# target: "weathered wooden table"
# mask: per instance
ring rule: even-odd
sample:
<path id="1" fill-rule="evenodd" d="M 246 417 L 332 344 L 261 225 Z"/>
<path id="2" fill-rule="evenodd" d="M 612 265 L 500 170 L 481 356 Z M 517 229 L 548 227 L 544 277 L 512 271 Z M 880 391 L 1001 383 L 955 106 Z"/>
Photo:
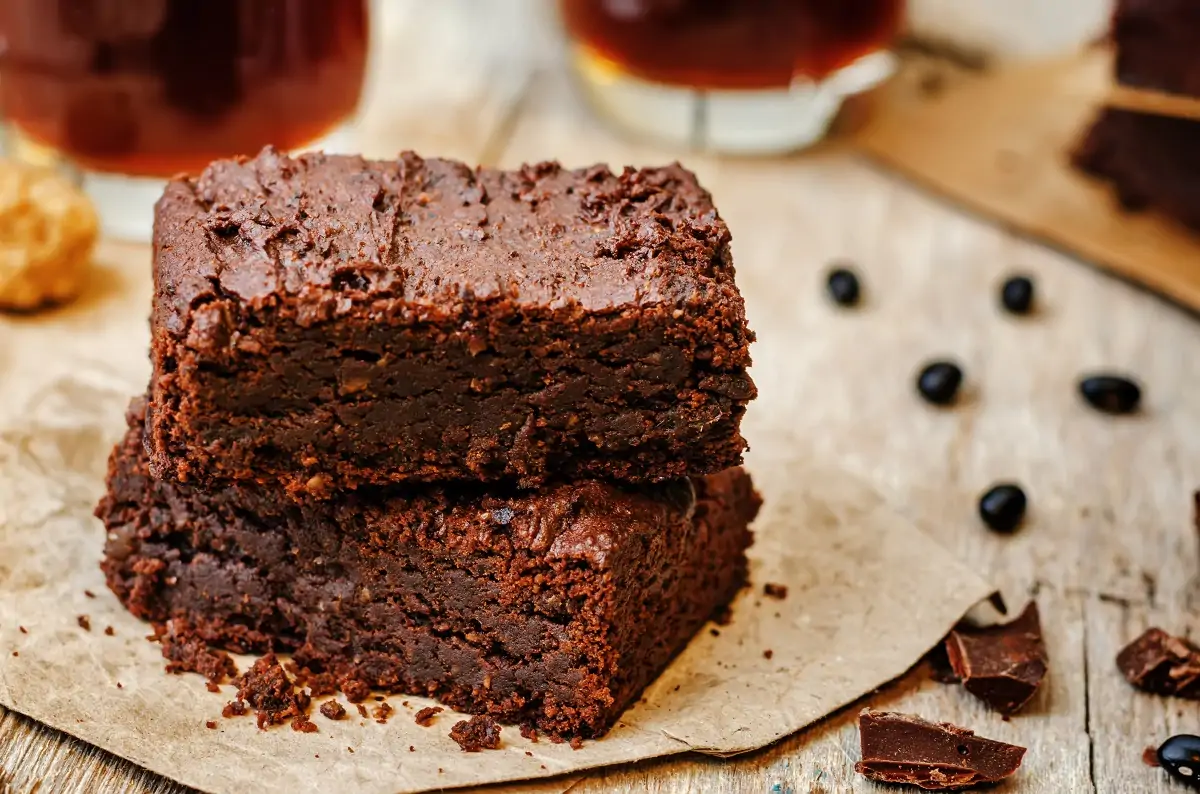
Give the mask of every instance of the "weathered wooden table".
<path id="1" fill-rule="evenodd" d="M 378 26 L 381 42 L 361 137 L 369 154 L 388 154 L 403 148 L 501 164 L 556 157 L 573 164 L 603 160 L 618 164 L 684 158 L 714 193 L 734 232 L 739 282 L 754 286 L 749 316 L 757 332 L 756 379 L 784 366 L 804 372 L 809 385 L 793 406 L 796 439 L 868 478 L 902 510 L 1003 589 L 1011 604 L 1035 595 L 1041 606 L 1052 663 L 1047 684 L 1026 712 L 1005 723 L 960 689 L 933 682 L 922 667 L 854 707 L 766 750 L 733 760 L 685 757 L 593 773 L 572 790 L 819 792 L 880 790 L 851 772 L 857 744 L 854 716 L 862 705 L 899 709 L 959 723 L 1030 748 L 1024 769 L 1004 792 L 1137 792 L 1170 791 L 1165 774 L 1142 766 L 1141 749 L 1172 734 L 1200 729 L 1200 707 L 1138 694 L 1124 683 L 1112 662 L 1120 645 L 1150 624 L 1185 633 L 1196 623 L 1197 535 L 1191 524 L 1191 491 L 1200 481 L 1200 323 L 1157 298 L 942 204 L 838 147 L 779 160 L 717 160 L 638 145 L 609 133 L 581 107 L 558 63 L 552 31 L 530 21 L 526 2 L 384 0 Z M 0 719 L 0 792 L 175 792 L 183 789 L 11 712 Z M 1131 371 L 1145 386 L 1145 411 L 1133 418 L 1105 418 L 1082 405 L 1074 389 L 1079 372 L 1099 368 Z M 1030 520 L 1016 537 L 998 537 L 983 530 L 974 516 L 977 495 L 1002 478 L 1022 482 L 1031 496 Z M 923 359 L 950 355 L 964 363 L 968 383 L 965 403 L 952 411 L 931 410 L 914 397 L 911 378 Z M 824 299 L 822 272 L 832 259 L 853 259 L 865 276 L 866 301 L 857 312 L 836 311 Z M 1035 276 L 1041 301 L 1037 316 L 1016 320 L 996 310 L 997 283 L 1017 269 Z M 804 333 L 773 333 L 784 316 Z"/>

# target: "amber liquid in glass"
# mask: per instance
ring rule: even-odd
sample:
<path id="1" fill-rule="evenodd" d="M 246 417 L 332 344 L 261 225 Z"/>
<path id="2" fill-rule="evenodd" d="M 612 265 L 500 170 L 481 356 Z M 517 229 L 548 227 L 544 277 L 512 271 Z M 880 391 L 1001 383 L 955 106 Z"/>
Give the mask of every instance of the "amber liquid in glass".
<path id="1" fill-rule="evenodd" d="M 650 82 L 704 89 L 749 90 L 783 87 L 799 77 L 818 81 L 867 54 L 887 48 L 903 20 L 904 0 L 560 0 L 564 22 L 572 38 L 619 69 Z"/>
<path id="2" fill-rule="evenodd" d="M 268 143 L 285 150 L 301 147 L 334 130 L 355 111 L 362 89 L 368 46 L 367 0 L 0 0 L 0 110 L 11 129 L 88 170 L 136 176 L 165 177 L 184 171 L 196 172 L 214 158 L 253 153 Z"/>

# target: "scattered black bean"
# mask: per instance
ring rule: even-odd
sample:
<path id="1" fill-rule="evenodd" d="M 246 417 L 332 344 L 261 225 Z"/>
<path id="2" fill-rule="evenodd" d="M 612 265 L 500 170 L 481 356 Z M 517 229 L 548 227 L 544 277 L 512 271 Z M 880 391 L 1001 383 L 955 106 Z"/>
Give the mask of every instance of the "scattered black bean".
<path id="1" fill-rule="evenodd" d="M 1027 506 L 1027 497 L 1020 486 L 1010 483 L 1001 483 L 993 486 L 980 497 L 978 508 L 980 517 L 986 526 L 993 531 L 1008 534 L 1016 530 L 1022 522 Z"/>
<path id="2" fill-rule="evenodd" d="M 1128 414 L 1137 410 L 1141 397 L 1141 390 L 1137 383 L 1126 377 L 1108 374 L 1084 377 L 1079 383 L 1079 390 L 1084 399 L 1096 409 L 1109 414 Z"/>
<path id="3" fill-rule="evenodd" d="M 955 401 L 963 379 L 962 369 L 954 363 L 946 361 L 936 361 L 926 365 L 919 374 L 917 381 L 917 388 L 922 397 L 929 402 L 936 405 L 947 405 Z"/>
<path id="4" fill-rule="evenodd" d="M 1005 281 L 1001 290 L 1001 302 L 1004 308 L 1014 314 L 1024 315 L 1031 311 L 1034 298 L 1034 284 L 1028 276 L 1012 276 Z"/>
<path id="5" fill-rule="evenodd" d="M 851 270 L 845 267 L 838 267 L 831 270 L 827 277 L 827 289 L 833 301 L 842 306 L 853 306 L 858 304 L 861 296 L 860 282 L 856 274 Z"/>
<path id="6" fill-rule="evenodd" d="M 1200 735 L 1180 734 L 1167 739 L 1157 750 L 1157 758 L 1161 767 L 1165 769 L 1170 776 L 1194 788 L 1200 787 Z"/>

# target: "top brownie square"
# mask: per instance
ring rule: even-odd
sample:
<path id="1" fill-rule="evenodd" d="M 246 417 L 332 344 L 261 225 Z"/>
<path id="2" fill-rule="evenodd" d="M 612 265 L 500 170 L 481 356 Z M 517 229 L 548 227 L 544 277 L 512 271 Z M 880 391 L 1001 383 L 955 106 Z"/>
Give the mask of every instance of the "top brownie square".
<path id="1" fill-rule="evenodd" d="M 1116 77 L 1119 82 L 1130 86 L 1200 98 L 1200 3 L 1195 0 L 1118 0 L 1114 13 L 1112 35 L 1116 51 Z"/>
<path id="2" fill-rule="evenodd" d="M 364 484 L 467 480 L 539 485 L 548 479 L 597 478 L 637 482 L 707 474 L 739 464 L 745 445 L 738 425 L 755 388 L 747 373 L 749 332 L 729 250 L 730 233 L 693 174 L 677 165 L 613 173 L 603 165 L 571 171 L 549 162 L 504 172 L 406 153 L 389 162 L 314 153 L 291 159 L 268 148 L 255 158 L 213 162 L 199 178 L 172 180 L 157 206 L 154 240 L 155 296 L 152 319 L 153 376 L 146 441 L 155 474 L 185 480 L 250 481 L 282 485 L 292 495 L 322 496 Z"/>

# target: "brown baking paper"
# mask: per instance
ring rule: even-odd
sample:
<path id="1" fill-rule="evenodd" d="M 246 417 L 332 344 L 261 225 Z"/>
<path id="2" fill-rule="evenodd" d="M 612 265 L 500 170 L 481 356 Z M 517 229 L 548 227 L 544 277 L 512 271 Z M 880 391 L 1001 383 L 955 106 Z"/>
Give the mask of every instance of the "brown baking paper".
<path id="1" fill-rule="evenodd" d="M 855 141 L 868 155 L 962 204 L 995 219 L 1012 228 L 1073 253 L 1195 309 L 1200 309 L 1200 235 L 1153 211 L 1130 213 L 1119 208 L 1107 183 L 1074 170 L 1068 155 L 1108 97 L 1132 103 L 1131 92 L 1114 92 L 1110 52 L 1099 48 L 1061 60 L 1005 67 L 983 74 L 949 74 L 928 64 L 913 64 L 904 76 L 882 92 L 868 122 L 855 134 Z"/>
<path id="2" fill-rule="evenodd" d="M 122 415 L 129 395 L 144 389 L 147 377 L 148 248 L 104 246 L 102 256 L 108 262 L 82 304 L 43 318 L 0 319 L 0 636 L 0 703 L 185 784 L 213 793 L 350 791 L 384 794 L 556 776 L 605 765 L 692 751 L 726 756 L 761 747 L 798 730 L 903 673 L 991 588 L 883 503 L 870 489 L 834 468 L 801 464 L 784 424 L 789 413 L 767 387 L 748 419 L 748 431 L 758 447 L 749 464 L 766 501 L 753 550 L 752 585 L 735 601 L 732 622 L 715 633 L 704 629 L 607 737 L 574 750 L 567 744 L 531 743 L 506 726 L 499 751 L 465 755 L 447 735 L 458 715 L 445 711 L 426 729 L 414 724 L 413 713 L 433 701 L 398 695 L 387 698 L 396 711 L 385 725 L 356 716 L 334 723 L 313 712 L 320 733 L 301 734 L 284 727 L 259 732 L 252 717 L 224 719 L 219 715 L 234 688 L 210 694 L 200 676 L 165 674 L 159 647 L 145 640 L 149 627 L 126 614 L 106 588 L 97 566 L 105 533 L 90 513 L 101 491 L 106 456 L 123 429 Z M 788 586 L 785 600 L 763 597 L 766 581 Z M 572 782 L 559 777 L 544 790 L 563 790 Z M 79 615 L 88 615 L 91 631 L 80 628 Z"/>

